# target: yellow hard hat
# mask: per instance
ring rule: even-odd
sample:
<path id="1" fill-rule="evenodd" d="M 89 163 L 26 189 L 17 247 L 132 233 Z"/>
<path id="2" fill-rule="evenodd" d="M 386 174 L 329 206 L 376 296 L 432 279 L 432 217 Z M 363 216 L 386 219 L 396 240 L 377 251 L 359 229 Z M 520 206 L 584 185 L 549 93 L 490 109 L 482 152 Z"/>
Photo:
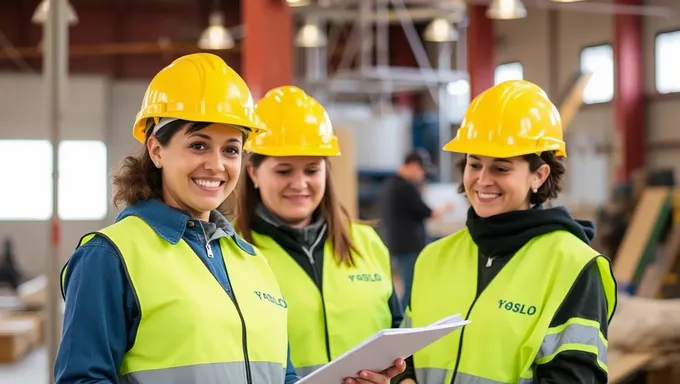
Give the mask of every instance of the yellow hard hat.
<path id="1" fill-rule="evenodd" d="M 331 121 L 324 107 L 301 89 L 294 86 L 283 86 L 270 90 L 256 105 L 256 112 L 266 126 L 266 130 L 251 136 L 244 145 L 244 151 L 270 156 L 337 156 L 341 154 L 337 138 L 334 133 Z"/>
<path id="2" fill-rule="evenodd" d="M 498 84 L 475 97 L 471 103 L 457 132 L 456 137 L 443 147 L 445 151 L 500 158 L 506 158 L 529 154 L 538 154 L 548 151 L 555 151 L 556 157 L 567 157 L 561 120 L 558 110 L 541 88 L 535 84 L 522 80 L 510 80 Z"/>
<path id="3" fill-rule="evenodd" d="M 160 118 L 175 118 L 189 121 L 227 124 L 245 128 L 245 131 L 256 132 L 263 129 L 263 124 L 254 112 L 254 102 L 250 91 L 244 80 L 218 56 L 208 53 L 196 53 L 180 57 L 156 74 L 148 86 L 133 128 L 133 136 L 141 142 L 145 142 L 145 135 L 148 119 L 153 119 L 157 124 Z"/>

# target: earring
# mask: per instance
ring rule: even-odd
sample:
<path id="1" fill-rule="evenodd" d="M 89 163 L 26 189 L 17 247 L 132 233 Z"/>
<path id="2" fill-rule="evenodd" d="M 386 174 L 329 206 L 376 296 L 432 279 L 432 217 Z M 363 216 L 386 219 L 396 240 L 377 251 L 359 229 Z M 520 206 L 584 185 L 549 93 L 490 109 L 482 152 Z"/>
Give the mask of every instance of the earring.
<path id="1" fill-rule="evenodd" d="M 156 162 L 154 163 L 157 168 L 160 168 L 160 163 L 158 162 Z"/>
<path id="2" fill-rule="evenodd" d="M 254 188 L 257 189 L 259 189 L 259 185 L 258 184 L 254 184 Z"/>
<path id="3" fill-rule="evenodd" d="M 534 188 L 533 191 L 533 193 L 537 193 L 538 189 L 536 188 Z"/>

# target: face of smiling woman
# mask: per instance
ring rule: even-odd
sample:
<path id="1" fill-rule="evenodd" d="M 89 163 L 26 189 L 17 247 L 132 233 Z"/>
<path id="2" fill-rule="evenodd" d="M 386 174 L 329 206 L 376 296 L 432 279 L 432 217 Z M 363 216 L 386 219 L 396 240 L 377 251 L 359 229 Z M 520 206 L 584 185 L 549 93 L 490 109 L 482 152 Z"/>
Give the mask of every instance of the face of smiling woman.
<path id="1" fill-rule="evenodd" d="M 511 211 L 528 209 L 530 205 L 529 194 L 535 189 L 539 189 L 550 173 L 550 166 L 543 164 L 535 172 L 531 172 L 528 162 L 521 156 L 506 158 L 497 158 L 482 156 L 468 155 L 463 173 L 463 182 L 466 195 L 477 215 L 484 218 Z"/>
<path id="2" fill-rule="evenodd" d="M 147 144 L 151 158 L 162 171 L 163 187 L 163 199 L 167 204 L 186 211 L 196 218 L 207 221 L 211 210 L 218 208 L 232 192 L 239 178 L 242 162 L 243 132 L 237 128 L 220 124 L 213 124 L 193 132 L 188 125 L 177 132 L 164 147 L 154 136 L 150 137 Z"/>

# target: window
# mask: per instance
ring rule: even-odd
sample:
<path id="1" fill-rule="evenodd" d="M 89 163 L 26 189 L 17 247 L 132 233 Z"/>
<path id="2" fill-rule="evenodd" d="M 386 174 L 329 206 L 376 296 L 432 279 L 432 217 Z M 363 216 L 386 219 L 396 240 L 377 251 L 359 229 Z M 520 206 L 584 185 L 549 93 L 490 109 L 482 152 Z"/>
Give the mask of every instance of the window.
<path id="1" fill-rule="evenodd" d="M 585 104 L 591 104 L 612 101 L 614 94 L 614 73 L 613 50 L 610 44 L 587 47 L 582 50 L 580 56 L 580 68 L 582 72 L 587 72 L 592 73 L 592 77 L 583 90 L 582 99 Z"/>
<path id="2" fill-rule="evenodd" d="M 107 194 L 107 149 L 104 143 L 100 141 L 78 140 L 74 141 L 62 141 L 59 146 L 59 215 L 62 220 L 101 220 L 105 218 L 108 209 Z"/>
<path id="3" fill-rule="evenodd" d="M 0 187 L 0 221 L 29 221 L 48 220 L 52 214 L 52 179 L 53 161 L 52 146 L 48 140 L 0 140 L 0 178 L 3 182 Z M 107 152 L 105 144 L 100 141 L 62 141 L 59 146 L 59 215 L 62 220 L 100 220 L 105 217 L 108 209 L 107 194 Z"/>
<path id="4" fill-rule="evenodd" d="M 450 107 L 449 112 L 449 119 L 451 124 L 460 124 L 470 103 L 470 85 L 468 81 L 469 80 L 462 79 L 447 83 L 446 90 L 449 95 L 449 102 L 447 103 Z"/>
<path id="5" fill-rule="evenodd" d="M 52 213 L 52 146 L 48 140 L 0 140 L 0 196 L 0 220 L 24 221 L 35 220 L 46 220 L 50 218 Z"/>
<path id="6" fill-rule="evenodd" d="M 677 70 L 680 68 L 680 31 L 674 31 L 658 34 L 655 40 L 655 84 L 656 90 L 660 93 L 665 93 L 680 92 L 680 71 Z"/>
<path id="7" fill-rule="evenodd" d="M 523 65 L 519 62 L 511 62 L 509 63 L 501 64 L 496 67 L 494 73 L 494 84 L 498 84 L 505 81 L 510 80 L 523 80 Z"/>

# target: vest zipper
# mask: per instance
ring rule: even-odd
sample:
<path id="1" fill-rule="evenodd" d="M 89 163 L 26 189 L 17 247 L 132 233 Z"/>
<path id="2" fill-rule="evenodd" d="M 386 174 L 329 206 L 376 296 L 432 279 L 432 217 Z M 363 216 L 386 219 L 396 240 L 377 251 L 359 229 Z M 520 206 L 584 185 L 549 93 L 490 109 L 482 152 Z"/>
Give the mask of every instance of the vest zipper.
<path id="1" fill-rule="evenodd" d="M 320 242 L 326 230 L 326 226 L 324 225 L 321 230 L 315 242 L 311 245 L 309 249 L 301 247 L 303 251 L 307 256 L 310 263 L 315 284 L 319 287 L 319 290 L 321 298 L 323 317 L 324 322 L 325 342 L 327 357 L 328 361 L 331 362 L 331 356 L 329 335 L 325 303 L 324 295 L 323 294 L 322 281 L 316 269 L 316 265 L 313 254 L 314 254 L 314 251 Z"/>
<path id="2" fill-rule="evenodd" d="M 456 362 L 454 366 L 452 378 L 450 383 L 455 384 L 455 380 L 457 375 L 458 368 L 462 354 L 462 350 L 464 338 L 464 335 L 466 327 L 463 327 L 461 330 L 458 351 L 457 350 Z M 482 290 L 476 293 L 475 297 L 468 310 L 465 317 L 465 320 L 468 320 L 472 310 L 478 299 L 481 295 L 484 290 L 489 286 L 495 277 L 495 275 L 486 285 Z M 494 258 L 490 257 L 487 257 L 486 267 L 490 267 L 492 263 Z M 477 284 L 479 284 L 479 271 L 477 271 Z"/>
<path id="3" fill-rule="evenodd" d="M 208 257 L 210 258 L 214 258 L 214 255 L 209 242 L 209 239 L 203 225 L 202 224 L 202 223 L 199 219 L 199 225 L 200 225 L 203 232 L 206 243 L 205 246 L 207 253 Z"/>
<path id="4" fill-rule="evenodd" d="M 246 379 L 248 384 L 253 384 L 249 356 L 248 352 L 247 333 L 246 323 L 236 297 L 236 294 L 232 285 L 231 288 L 231 294 L 227 293 L 234 305 L 236 309 L 240 319 L 242 327 L 242 344 L 246 374 Z M 203 226 L 199 219 L 199 224 L 203 231 L 206 242 L 206 250 L 210 259 L 214 257 L 207 235 Z M 225 265 L 225 273 L 229 282 L 231 282 L 228 271 Z"/>
<path id="5" fill-rule="evenodd" d="M 248 351 L 247 332 L 246 323 L 237 300 L 235 291 L 232 285 L 230 295 L 228 295 L 232 301 L 236 309 L 240 319 L 242 327 L 242 345 L 244 358 L 244 362 L 246 371 L 246 379 L 248 384 L 253 384 L 252 375 Z M 231 282 L 228 272 L 225 267 L 225 272 L 227 275 L 227 279 Z"/>

